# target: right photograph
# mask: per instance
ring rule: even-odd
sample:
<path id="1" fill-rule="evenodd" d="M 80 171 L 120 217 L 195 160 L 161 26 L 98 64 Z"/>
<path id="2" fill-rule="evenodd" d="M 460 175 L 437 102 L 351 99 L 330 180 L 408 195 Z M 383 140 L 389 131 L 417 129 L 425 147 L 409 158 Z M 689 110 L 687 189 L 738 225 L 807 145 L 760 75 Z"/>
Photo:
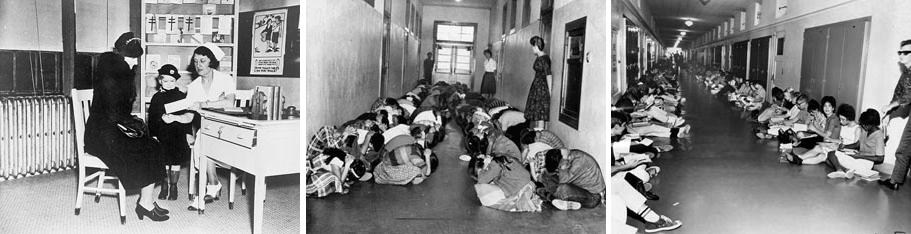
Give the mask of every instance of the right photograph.
<path id="1" fill-rule="evenodd" d="M 761 0 L 611 0 L 611 32 L 611 156 L 609 228 L 614 233 L 906 233 L 911 229 L 911 191 L 901 188 L 909 175 L 911 152 L 911 125 L 907 120 L 911 106 L 911 28 L 902 26 L 911 20 L 911 2 L 894 0 L 881 1 L 861 0 L 813 1 Z"/>

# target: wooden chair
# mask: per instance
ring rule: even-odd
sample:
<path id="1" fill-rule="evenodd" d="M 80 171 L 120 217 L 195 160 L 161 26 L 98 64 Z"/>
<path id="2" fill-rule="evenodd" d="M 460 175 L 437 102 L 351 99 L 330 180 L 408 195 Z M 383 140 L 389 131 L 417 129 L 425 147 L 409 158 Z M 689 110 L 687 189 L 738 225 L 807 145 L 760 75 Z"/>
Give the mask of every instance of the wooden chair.
<path id="1" fill-rule="evenodd" d="M 125 225 L 125 196 L 126 192 L 122 184 L 117 177 L 106 175 L 107 165 L 98 158 L 85 152 L 84 149 L 84 141 L 85 123 L 90 114 L 90 108 L 93 98 L 93 89 L 81 90 L 72 89 L 71 94 L 72 95 L 73 113 L 78 163 L 78 173 L 77 196 L 75 204 L 75 215 L 79 215 L 81 210 L 84 193 L 95 193 L 95 202 L 98 203 L 102 194 L 109 194 L 118 196 L 118 201 L 121 223 Z M 117 188 L 104 188 L 104 181 L 113 180 L 116 184 Z M 86 176 L 86 168 L 96 168 L 101 170 Z M 93 180 L 97 180 L 96 187 L 85 186 L 85 184 Z"/>

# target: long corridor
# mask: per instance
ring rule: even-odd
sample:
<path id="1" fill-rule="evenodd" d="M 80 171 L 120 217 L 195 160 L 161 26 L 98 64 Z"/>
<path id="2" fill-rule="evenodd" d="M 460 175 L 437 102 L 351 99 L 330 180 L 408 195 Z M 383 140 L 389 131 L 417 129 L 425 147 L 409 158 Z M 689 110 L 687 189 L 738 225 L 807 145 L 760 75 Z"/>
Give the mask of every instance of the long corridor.
<path id="1" fill-rule="evenodd" d="M 396 186 L 362 182 L 352 186 L 349 193 L 344 195 L 336 194 L 321 198 L 306 198 L 306 222 L 307 232 L 318 233 L 514 233 L 604 233 L 606 213 L 603 205 L 590 209 L 583 209 L 572 211 L 560 211 L 549 205 L 543 205 L 543 211 L 538 213 L 512 213 L 481 206 L 473 186 L 474 182 L 467 174 L 468 163 L 459 160 L 458 156 L 464 154 L 463 137 L 459 128 L 453 120 L 446 126 L 447 137 L 432 150 L 439 156 L 440 164 L 437 172 L 419 185 Z"/>
<path id="2" fill-rule="evenodd" d="M 698 86 L 688 74 L 682 72 L 681 83 L 687 102 L 685 107 L 687 120 L 692 124 L 692 136 L 688 142 L 680 142 L 676 150 L 664 154 L 655 161 L 662 170 L 660 175 L 652 181 L 661 200 L 647 202 L 656 211 L 684 222 L 683 226 L 670 233 L 903 233 L 911 230 L 911 190 L 905 189 L 897 191 L 887 190 L 873 182 L 861 180 L 829 179 L 825 175 L 833 170 L 823 164 L 799 166 L 780 161 L 776 141 L 759 140 L 753 136 L 751 124 L 739 118 L 737 113 L 720 103 L 702 87 Z M 641 221 L 630 220 L 628 224 L 643 228 Z"/>

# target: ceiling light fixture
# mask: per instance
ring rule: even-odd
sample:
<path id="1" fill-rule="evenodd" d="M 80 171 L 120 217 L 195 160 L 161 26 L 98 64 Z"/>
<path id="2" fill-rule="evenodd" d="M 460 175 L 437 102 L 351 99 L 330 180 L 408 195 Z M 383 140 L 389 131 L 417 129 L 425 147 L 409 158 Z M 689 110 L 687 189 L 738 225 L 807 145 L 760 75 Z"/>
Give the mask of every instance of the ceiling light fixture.
<path id="1" fill-rule="evenodd" d="M 693 22 L 689 20 L 686 20 L 685 23 L 686 26 L 689 27 L 693 25 Z"/>
<path id="2" fill-rule="evenodd" d="M 682 31 L 681 30 L 680 35 L 684 36 L 688 33 L 686 31 Z"/>

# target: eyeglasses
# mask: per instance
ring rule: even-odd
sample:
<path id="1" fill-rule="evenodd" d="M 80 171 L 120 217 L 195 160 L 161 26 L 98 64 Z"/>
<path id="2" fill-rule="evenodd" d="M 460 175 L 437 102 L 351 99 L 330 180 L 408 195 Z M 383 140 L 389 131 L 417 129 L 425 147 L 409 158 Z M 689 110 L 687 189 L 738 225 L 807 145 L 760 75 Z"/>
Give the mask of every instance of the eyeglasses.
<path id="1" fill-rule="evenodd" d="M 911 51 L 897 51 L 897 54 L 900 55 L 909 55 L 907 54 L 911 53 Z"/>

